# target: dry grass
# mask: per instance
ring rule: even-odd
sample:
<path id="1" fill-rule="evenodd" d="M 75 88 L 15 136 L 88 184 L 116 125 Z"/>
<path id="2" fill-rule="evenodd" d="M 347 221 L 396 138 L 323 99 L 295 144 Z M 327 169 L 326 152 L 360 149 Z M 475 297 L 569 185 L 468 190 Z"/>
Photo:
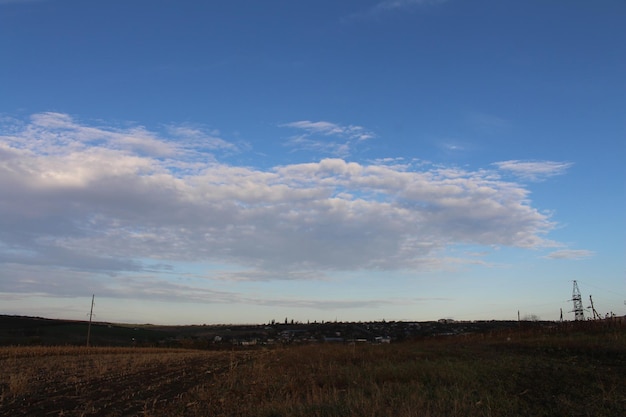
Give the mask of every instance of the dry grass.
<path id="1" fill-rule="evenodd" d="M 183 350 L 82 348 L 26 348 L 0 349 L 1 388 L 0 415 L 43 415 L 41 409 L 52 415 L 143 415 L 156 417 L 173 416 L 256 416 L 260 417 L 301 416 L 391 416 L 395 417 L 426 416 L 620 416 L 626 414 L 626 333 L 621 328 L 617 331 L 544 334 L 520 334 L 452 338 L 386 345 L 309 345 L 243 352 L 208 352 Z"/>
<path id="2" fill-rule="evenodd" d="M 124 354 L 135 354 L 145 352 L 156 353 L 154 354 L 163 353 L 189 352 L 187 349 L 181 349 L 151 348 L 147 349 L 132 347 L 123 348 L 119 347 L 96 347 L 74 346 L 0 346 L 0 360 L 14 358 L 42 357 L 61 356 L 79 356 L 94 355 L 113 354 L 117 355 Z"/>
<path id="3" fill-rule="evenodd" d="M 626 386 L 626 344 L 624 333 L 607 335 L 538 336 L 520 340 L 501 339 L 484 341 L 455 339 L 384 346 L 309 345 L 265 352 L 246 364 L 217 379 L 196 388 L 184 397 L 188 407 L 183 411 L 170 408 L 154 415 L 217 416 L 259 416 L 264 417 L 297 416 L 503 416 L 523 415 L 544 416 L 608 416 L 626 415 L 626 394 L 621 387 Z"/>

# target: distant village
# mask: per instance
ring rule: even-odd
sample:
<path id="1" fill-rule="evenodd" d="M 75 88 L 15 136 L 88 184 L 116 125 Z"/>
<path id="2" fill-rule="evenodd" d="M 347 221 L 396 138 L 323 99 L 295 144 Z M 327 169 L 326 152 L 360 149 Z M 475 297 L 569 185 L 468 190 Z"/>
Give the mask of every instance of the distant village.
<path id="1" fill-rule="evenodd" d="M 500 330 L 520 325 L 515 321 L 485 321 L 463 322 L 446 319 L 435 321 L 421 322 L 387 321 L 365 322 L 316 322 L 302 323 L 285 320 L 281 323 L 273 322 L 263 325 L 209 326 L 196 326 L 160 342 L 164 346 L 197 347 L 254 346 L 284 344 L 331 343 L 342 343 L 385 344 L 399 342 L 411 339 L 439 336 L 446 336 Z"/>
<path id="2" fill-rule="evenodd" d="M 594 321 L 566 321 L 562 322 L 531 320 L 505 321 L 492 320 L 478 321 L 457 321 L 450 319 L 420 322 L 397 321 L 353 322 L 310 322 L 304 323 L 286 319 L 280 322 L 273 321 L 263 324 L 239 325 L 191 325 L 171 326 L 146 324 L 138 325 L 95 322 L 90 325 L 85 321 L 60 320 L 34 317 L 0 315 L 0 345 L 85 345 L 88 337 L 90 346 L 120 346 L 219 349 L 266 347 L 285 345 L 325 343 L 348 344 L 386 344 L 426 338 L 496 333 L 540 328 L 544 331 L 556 331 L 564 326 L 583 326 Z M 625 317 L 613 317 L 596 321 L 611 326 L 625 326 Z"/>

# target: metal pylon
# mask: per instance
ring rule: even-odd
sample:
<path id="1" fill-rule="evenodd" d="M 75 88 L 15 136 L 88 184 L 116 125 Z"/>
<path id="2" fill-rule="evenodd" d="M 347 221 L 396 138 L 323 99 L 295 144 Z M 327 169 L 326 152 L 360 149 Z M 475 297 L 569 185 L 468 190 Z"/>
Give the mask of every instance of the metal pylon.
<path id="1" fill-rule="evenodd" d="M 575 320 L 580 321 L 584 320 L 584 313 L 581 295 L 576 280 L 573 280 L 573 294 L 572 299 L 574 306 Z"/>

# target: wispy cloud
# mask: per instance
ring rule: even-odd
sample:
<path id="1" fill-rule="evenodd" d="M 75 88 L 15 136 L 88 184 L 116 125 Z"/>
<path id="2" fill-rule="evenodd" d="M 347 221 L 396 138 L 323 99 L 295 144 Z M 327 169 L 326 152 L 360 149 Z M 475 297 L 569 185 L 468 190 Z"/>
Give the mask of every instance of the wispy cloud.
<path id="1" fill-rule="evenodd" d="M 170 125 L 168 128 L 168 132 L 174 137 L 180 140 L 181 139 L 189 144 L 193 143 L 195 149 L 205 149 L 211 151 L 220 150 L 239 151 L 238 146 L 221 138 L 219 130 L 214 129 L 208 130 L 197 127 L 186 125 Z"/>
<path id="2" fill-rule="evenodd" d="M 380 10 L 392 10 L 405 9 L 414 7 L 419 6 L 424 6 L 447 2 L 447 0 L 385 0 L 376 4 L 373 8 Z"/>
<path id="3" fill-rule="evenodd" d="M 297 135 L 291 136 L 287 144 L 292 147 L 299 150 L 306 150 L 318 152 L 330 155 L 340 156 L 344 157 L 349 155 L 357 144 L 363 141 L 374 138 L 375 134 L 361 126 L 351 125 L 341 125 L 325 121 L 312 122 L 307 120 L 281 124 L 281 127 L 296 129 L 303 132 Z"/>
<path id="4" fill-rule="evenodd" d="M 443 144 L 443 146 L 446 150 L 453 151 L 461 151 L 464 149 L 461 145 L 450 142 L 447 142 Z"/>
<path id="5" fill-rule="evenodd" d="M 546 178 L 558 175 L 562 175 L 574 164 L 570 162 L 542 161 L 531 161 L 510 160 L 494 163 L 500 170 L 508 171 L 523 179 L 533 181 L 540 181 Z"/>
<path id="6" fill-rule="evenodd" d="M 201 278 L 217 281 L 320 280 L 337 271 L 436 270 L 477 261 L 446 256 L 446 248 L 461 244 L 531 248 L 552 246 L 546 235 L 555 225 L 549 217 L 530 205 L 527 188 L 502 180 L 490 170 L 469 170 L 394 159 L 362 163 L 348 162 L 340 158 L 325 158 L 316 162 L 284 165 L 264 169 L 226 164 L 218 152 L 234 150 L 216 130 L 200 130 L 186 126 L 169 128 L 167 138 L 137 126 L 125 129 L 82 123 L 65 114 L 43 113 L 21 123 L 5 121 L 0 127 L 0 280 L 3 292 L 37 291 L 63 295 L 86 280 L 92 280 L 104 293 L 114 291 L 142 292 L 147 297 L 165 297 L 168 291 L 155 276 L 176 273 L 168 264 L 193 262 L 229 265 L 229 270 L 204 271 Z M 299 121 L 287 125 L 310 134 L 361 141 L 373 136 L 364 128 L 322 122 Z M 201 297 L 229 299 L 230 295 L 206 292 Z M 177 288 L 183 299 L 192 290 Z M 125 283 L 131 276 L 134 281 L 132 289 Z M 145 281 L 154 286 L 148 292 Z"/>
<path id="7" fill-rule="evenodd" d="M 587 250 L 564 249 L 562 250 L 555 251 L 545 256 L 545 258 L 549 259 L 566 260 L 580 260 L 589 258 L 595 255 L 595 252 Z"/>
<path id="8" fill-rule="evenodd" d="M 482 112 L 472 112 L 466 117 L 470 125 L 481 133 L 490 134 L 498 134 L 511 127 L 511 121 L 495 115 Z"/>
<path id="9" fill-rule="evenodd" d="M 0 0 L 0 5 L 11 4 L 25 4 L 39 2 L 48 1 L 50 0 Z"/>
<path id="10" fill-rule="evenodd" d="M 319 134 L 327 136 L 332 136 L 343 137 L 355 140 L 366 140 L 375 137 L 373 133 L 360 126 L 350 125 L 344 126 L 329 122 L 322 121 L 314 122 L 308 121 L 298 121 L 284 124 L 280 126 L 302 129 L 306 131 L 310 134 Z"/>
<path id="11" fill-rule="evenodd" d="M 421 7 L 425 7 L 447 2 L 449 0 L 382 0 L 365 10 L 355 13 L 349 17 L 352 19 L 361 19 L 374 18 L 390 12 L 399 11 L 405 11 Z"/>
<path id="12" fill-rule="evenodd" d="M 466 153 L 471 150 L 471 146 L 466 142 L 453 138 L 445 138 L 435 142 L 440 150 L 447 155 L 453 155 L 462 154 Z"/>

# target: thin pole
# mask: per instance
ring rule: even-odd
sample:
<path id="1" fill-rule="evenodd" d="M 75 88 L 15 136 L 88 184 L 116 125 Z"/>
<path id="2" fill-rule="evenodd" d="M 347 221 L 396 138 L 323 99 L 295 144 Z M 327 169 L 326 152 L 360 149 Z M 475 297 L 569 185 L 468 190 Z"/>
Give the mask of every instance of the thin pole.
<path id="1" fill-rule="evenodd" d="M 595 308 L 593 302 L 591 294 L 589 297 L 592 311 L 595 320 L 596 319 L 601 319 L 600 315 L 597 312 Z"/>
<path id="2" fill-rule="evenodd" d="M 93 314 L 93 310 L 95 294 L 93 294 L 92 297 L 91 308 L 89 316 L 89 320 L 87 337 L 86 346 L 89 347 L 90 345 L 90 334 L 92 319 Z"/>

